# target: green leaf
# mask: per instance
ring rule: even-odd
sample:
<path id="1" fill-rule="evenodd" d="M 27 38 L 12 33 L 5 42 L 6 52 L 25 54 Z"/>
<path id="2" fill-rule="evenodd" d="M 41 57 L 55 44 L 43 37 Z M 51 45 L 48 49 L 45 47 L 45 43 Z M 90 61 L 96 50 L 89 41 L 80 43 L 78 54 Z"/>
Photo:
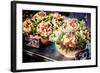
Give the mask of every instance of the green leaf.
<path id="1" fill-rule="evenodd" d="M 36 26 L 38 24 L 38 20 L 36 19 L 31 21 L 33 22 L 33 26 Z"/>
<path id="2" fill-rule="evenodd" d="M 35 34 L 36 34 L 36 29 L 32 29 L 32 33 Z"/>
<path id="3" fill-rule="evenodd" d="M 86 21 L 83 20 L 79 21 L 79 22 L 81 30 L 82 29 L 87 28 L 85 26 L 85 22 Z"/>
<path id="4" fill-rule="evenodd" d="M 51 36 L 49 37 L 52 42 L 56 42 L 57 43 L 61 42 L 62 36 L 63 38 L 63 33 L 61 31 L 60 34 L 59 32 L 57 36 L 56 36 L 52 34 L 53 35 L 49 35 Z"/>

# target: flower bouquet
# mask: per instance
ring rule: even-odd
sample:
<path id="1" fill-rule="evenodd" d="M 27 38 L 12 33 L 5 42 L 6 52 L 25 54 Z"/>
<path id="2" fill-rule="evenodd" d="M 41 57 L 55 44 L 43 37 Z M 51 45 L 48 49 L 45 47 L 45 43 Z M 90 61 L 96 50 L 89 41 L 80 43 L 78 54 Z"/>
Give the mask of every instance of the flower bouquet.
<path id="1" fill-rule="evenodd" d="M 84 20 L 80 20 L 80 22 L 78 19 L 74 18 L 64 18 L 63 21 L 62 25 L 57 28 L 57 29 L 53 31 L 52 35 L 50 35 L 50 40 L 55 42 L 56 44 L 57 50 L 63 55 L 68 58 L 73 59 L 74 59 L 76 54 L 80 51 L 84 49 L 85 49 L 87 42 L 90 41 L 90 32 L 87 30 L 85 21 Z M 55 29 L 55 26 L 54 27 Z"/>
<path id="2" fill-rule="evenodd" d="M 71 58 L 75 58 L 75 54 L 84 49 L 85 49 L 87 42 L 90 41 L 90 33 L 87 28 L 86 26 L 86 22 L 83 20 L 79 20 L 76 18 L 70 18 L 60 14 L 61 13 L 55 12 L 48 12 L 40 11 L 35 14 L 30 18 L 26 19 L 23 23 L 23 28 L 22 26 L 23 32 L 24 34 L 30 38 L 35 38 L 39 39 L 42 44 L 46 45 L 50 42 L 54 42 L 56 44 L 56 48 L 58 51 L 60 53 L 66 57 Z M 33 41 L 32 43 L 34 44 Z"/>

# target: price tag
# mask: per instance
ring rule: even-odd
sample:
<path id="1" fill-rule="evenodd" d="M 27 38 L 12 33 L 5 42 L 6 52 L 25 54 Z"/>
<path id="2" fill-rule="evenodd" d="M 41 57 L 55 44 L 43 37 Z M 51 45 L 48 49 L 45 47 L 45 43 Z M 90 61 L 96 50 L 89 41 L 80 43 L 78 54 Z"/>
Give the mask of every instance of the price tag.
<path id="1" fill-rule="evenodd" d="M 29 41 L 25 44 L 28 46 L 32 47 L 39 48 L 39 38 L 31 37 L 30 37 L 26 40 Z"/>
<path id="2" fill-rule="evenodd" d="M 81 51 L 76 54 L 75 59 L 78 60 L 85 59 L 89 59 L 89 49 L 85 49 Z"/>

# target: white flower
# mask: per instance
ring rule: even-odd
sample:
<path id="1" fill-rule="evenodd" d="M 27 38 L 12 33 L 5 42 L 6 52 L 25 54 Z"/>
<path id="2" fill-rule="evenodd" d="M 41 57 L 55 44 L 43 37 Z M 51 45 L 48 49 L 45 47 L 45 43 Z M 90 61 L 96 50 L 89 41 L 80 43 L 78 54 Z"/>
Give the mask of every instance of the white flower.
<path id="1" fill-rule="evenodd" d="M 33 24 L 30 19 L 27 19 L 23 22 L 22 27 L 23 32 L 27 32 L 27 33 L 32 31 L 33 27 L 34 28 Z"/>
<path id="2" fill-rule="evenodd" d="M 62 44 L 65 46 L 70 47 L 74 47 L 77 43 L 76 39 L 76 35 L 73 33 L 67 33 L 63 36 L 62 40 Z"/>
<path id="3" fill-rule="evenodd" d="M 70 18 L 65 18 L 64 20 L 63 29 L 64 31 L 69 32 L 74 31 L 72 30 L 77 30 L 79 28 L 79 24 L 77 19 L 73 18 L 72 19 Z"/>
<path id="4" fill-rule="evenodd" d="M 52 24 L 51 23 L 47 21 L 48 22 L 45 21 L 43 21 L 37 25 L 37 31 L 41 36 L 48 37 L 52 32 Z"/>

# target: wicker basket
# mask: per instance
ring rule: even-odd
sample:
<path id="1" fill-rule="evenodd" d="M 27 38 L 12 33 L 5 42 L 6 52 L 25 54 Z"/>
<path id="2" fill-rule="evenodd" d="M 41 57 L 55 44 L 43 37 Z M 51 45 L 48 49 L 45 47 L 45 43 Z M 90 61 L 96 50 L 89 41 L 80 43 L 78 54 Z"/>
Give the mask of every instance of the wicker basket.
<path id="1" fill-rule="evenodd" d="M 81 50 L 77 50 L 69 51 L 67 50 L 68 49 L 62 48 L 57 44 L 56 43 L 56 48 L 58 52 L 64 56 L 69 59 L 75 59 L 75 55 Z"/>

